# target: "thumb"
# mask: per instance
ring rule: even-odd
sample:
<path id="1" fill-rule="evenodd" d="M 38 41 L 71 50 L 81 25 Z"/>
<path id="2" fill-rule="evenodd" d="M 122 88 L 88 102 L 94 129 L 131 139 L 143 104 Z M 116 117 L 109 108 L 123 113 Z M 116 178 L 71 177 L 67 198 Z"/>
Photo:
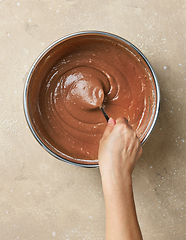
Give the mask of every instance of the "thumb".
<path id="1" fill-rule="evenodd" d="M 111 118 L 109 118 L 107 126 L 103 134 L 102 138 L 106 138 L 110 133 L 110 131 L 111 133 L 113 129 L 115 124 L 116 124 L 115 120 L 114 120 Z"/>

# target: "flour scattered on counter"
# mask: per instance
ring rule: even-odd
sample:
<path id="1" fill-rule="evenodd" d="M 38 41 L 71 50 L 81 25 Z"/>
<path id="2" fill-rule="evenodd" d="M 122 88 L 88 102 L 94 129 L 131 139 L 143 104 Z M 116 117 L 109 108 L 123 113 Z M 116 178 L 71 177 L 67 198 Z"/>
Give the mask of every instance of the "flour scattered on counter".
<path id="1" fill-rule="evenodd" d="M 20 3 L 18 1 L 17 6 L 20 6 Z"/>
<path id="2" fill-rule="evenodd" d="M 52 235 L 55 237 L 56 234 L 54 230 L 52 233 Z"/>

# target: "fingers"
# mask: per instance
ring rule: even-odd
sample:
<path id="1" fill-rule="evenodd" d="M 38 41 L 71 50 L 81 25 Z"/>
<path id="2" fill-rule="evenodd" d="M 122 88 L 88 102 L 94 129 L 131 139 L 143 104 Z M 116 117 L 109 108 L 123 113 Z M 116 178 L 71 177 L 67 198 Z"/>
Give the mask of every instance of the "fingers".
<path id="1" fill-rule="evenodd" d="M 116 122 L 117 123 L 123 123 L 127 125 L 129 125 L 128 122 L 128 120 L 126 118 L 122 117 L 121 117 L 117 119 Z"/>
<path id="2" fill-rule="evenodd" d="M 141 142 L 140 145 L 138 149 L 138 152 L 136 158 L 137 156 L 137 159 L 141 156 L 142 152 Z"/>
<path id="3" fill-rule="evenodd" d="M 142 152 L 141 151 L 142 149 L 140 140 L 137 136 L 135 132 L 133 132 L 132 136 L 131 134 L 130 145 L 128 151 L 130 151 L 132 155 L 133 152 L 135 155 L 136 156 L 140 155 L 138 156 L 140 156 Z"/>
<path id="4" fill-rule="evenodd" d="M 104 138 L 108 136 L 113 129 L 115 124 L 116 124 L 115 120 L 114 120 L 111 118 L 110 117 L 106 128 L 103 134 L 102 138 Z"/>
<path id="5" fill-rule="evenodd" d="M 125 144 L 126 150 L 127 148 L 129 152 L 133 153 L 139 158 L 142 153 L 142 149 L 141 145 L 140 140 L 137 135 L 136 133 L 129 124 L 127 119 L 123 117 L 116 119 L 116 124 L 119 128 L 119 132 L 124 134 L 123 136 L 125 139 Z M 120 124 L 120 128 L 119 126 Z"/>
<path id="6" fill-rule="evenodd" d="M 127 127 L 133 130 L 134 129 L 130 126 L 132 125 L 129 125 L 129 123 L 127 119 L 123 117 L 121 117 L 117 119 L 116 122 L 118 124 L 123 124 Z"/>

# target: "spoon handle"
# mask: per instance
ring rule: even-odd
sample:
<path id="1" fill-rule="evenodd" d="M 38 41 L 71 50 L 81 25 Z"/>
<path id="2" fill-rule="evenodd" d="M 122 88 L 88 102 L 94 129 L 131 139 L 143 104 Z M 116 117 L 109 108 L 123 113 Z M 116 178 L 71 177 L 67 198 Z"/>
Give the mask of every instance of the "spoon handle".
<path id="1" fill-rule="evenodd" d="M 107 122 L 108 122 L 109 118 L 102 106 L 100 108 Z"/>

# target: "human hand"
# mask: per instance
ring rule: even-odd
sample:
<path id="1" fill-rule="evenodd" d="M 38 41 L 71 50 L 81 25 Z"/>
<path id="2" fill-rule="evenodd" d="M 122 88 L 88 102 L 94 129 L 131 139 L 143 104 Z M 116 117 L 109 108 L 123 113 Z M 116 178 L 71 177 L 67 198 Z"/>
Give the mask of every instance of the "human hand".
<path id="1" fill-rule="evenodd" d="M 140 141 L 136 134 L 125 118 L 118 118 L 115 123 L 114 119 L 110 119 L 101 139 L 99 148 L 98 157 L 102 181 L 103 190 L 105 202 L 106 216 L 106 228 L 105 239 L 108 240 L 118 239 L 139 240 L 143 240 L 138 222 L 135 207 L 132 185 L 132 179 L 131 175 L 135 165 L 142 152 Z"/>
<path id="2" fill-rule="evenodd" d="M 128 121 L 124 118 L 118 118 L 115 123 L 114 119 L 110 119 L 106 128 L 100 141 L 98 156 L 100 171 L 102 176 L 102 180 L 106 178 L 106 181 L 114 180 L 116 182 L 124 180 L 125 177 L 131 176 L 133 170 L 136 163 L 142 152 L 142 148 L 140 142 L 140 141 L 135 132 L 132 128 L 128 123 Z"/>

